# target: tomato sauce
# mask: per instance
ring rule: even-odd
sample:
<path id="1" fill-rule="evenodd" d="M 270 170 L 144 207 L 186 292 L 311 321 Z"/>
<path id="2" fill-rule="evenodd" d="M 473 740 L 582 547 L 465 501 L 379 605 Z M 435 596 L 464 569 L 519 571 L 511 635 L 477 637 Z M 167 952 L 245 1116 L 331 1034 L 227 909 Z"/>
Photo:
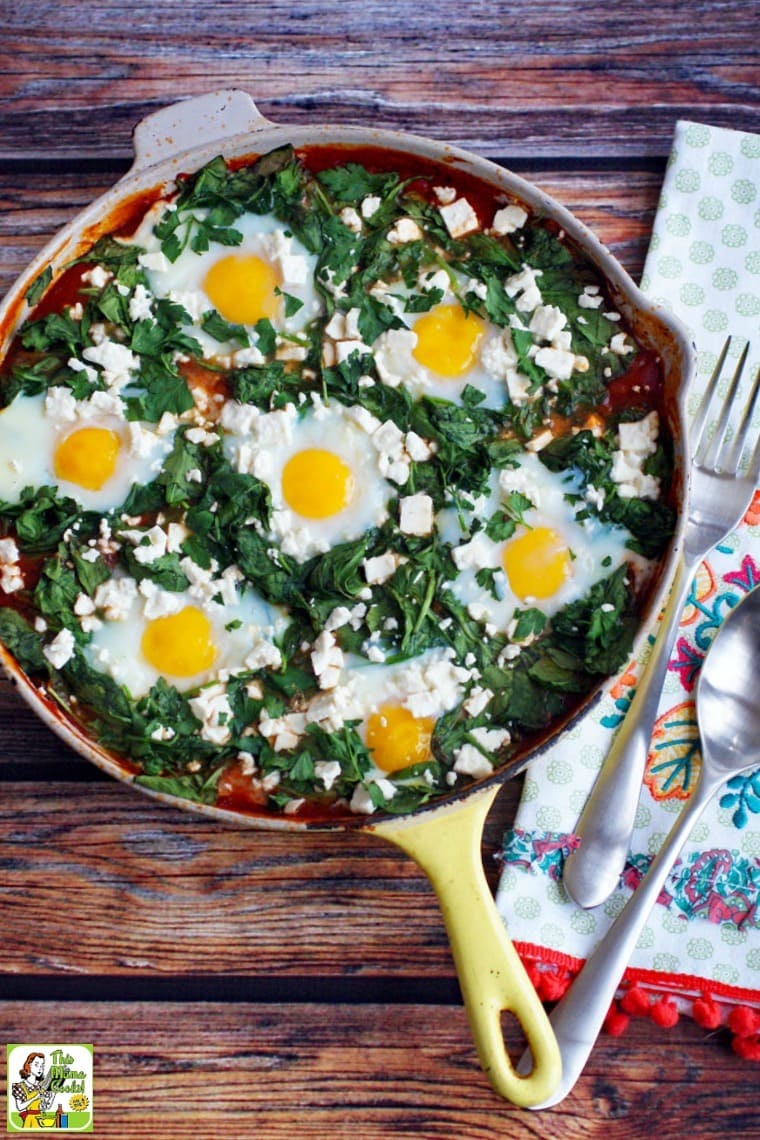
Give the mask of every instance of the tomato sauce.
<path id="1" fill-rule="evenodd" d="M 90 267 L 85 263 L 68 267 L 54 281 L 34 309 L 33 314 L 34 319 L 39 319 L 54 312 L 60 312 L 69 306 L 74 306 L 81 298 L 81 290 L 87 286 L 82 282 L 82 277 Z"/>
<path id="2" fill-rule="evenodd" d="M 662 411 L 664 396 L 664 381 L 662 363 L 658 355 L 652 351 L 646 349 L 639 352 L 625 372 L 608 384 L 604 406 L 611 412 L 618 412 L 629 407 L 640 407 Z"/>
<path id="3" fill-rule="evenodd" d="M 307 169 L 314 174 L 340 164 L 351 162 L 360 164 L 372 173 L 397 172 L 402 180 L 411 180 L 406 190 L 418 195 L 428 202 L 437 203 L 434 187 L 452 187 L 466 197 L 478 216 L 481 227 L 490 226 L 495 209 L 509 201 L 508 196 L 498 187 L 487 184 L 482 179 L 458 168 L 453 157 L 447 162 L 382 147 L 345 145 L 320 146 L 302 147 L 297 152 Z"/>
<path id="4" fill-rule="evenodd" d="M 210 367 L 203 365 L 200 361 L 190 358 L 179 363 L 178 369 L 192 391 L 200 390 L 211 402 L 216 396 L 221 397 L 217 402 L 221 404 L 232 395 L 227 374 Z"/>
<path id="5" fill-rule="evenodd" d="M 267 808 L 268 794 L 246 773 L 242 764 L 238 762 L 233 764 L 222 773 L 217 788 L 216 806 L 224 810 L 256 817 L 272 818 L 272 810 Z M 347 815 L 344 804 L 332 803 L 322 803 L 305 801 L 292 818 L 299 823 L 315 826 L 320 825 L 358 825 L 362 822 L 359 817 Z"/>
<path id="6" fill-rule="evenodd" d="M 168 197 L 161 186 L 152 188 L 134 196 L 128 200 L 118 205 L 111 215 L 107 229 L 100 229 L 101 234 L 107 233 L 118 238 L 125 238 L 132 235 L 149 209 L 162 198 Z"/>

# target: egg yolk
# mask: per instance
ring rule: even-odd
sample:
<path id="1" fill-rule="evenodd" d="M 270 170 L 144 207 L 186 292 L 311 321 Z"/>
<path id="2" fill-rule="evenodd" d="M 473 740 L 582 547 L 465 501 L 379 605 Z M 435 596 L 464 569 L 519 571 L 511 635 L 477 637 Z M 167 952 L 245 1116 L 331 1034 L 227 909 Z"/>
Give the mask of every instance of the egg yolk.
<path id="1" fill-rule="evenodd" d="M 121 444 L 118 434 L 112 430 L 100 427 L 84 427 L 76 430 L 65 437 L 57 446 L 54 456 L 54 469 L 57 477 L 87 490 L 99 490 L 114 474 Z"/>
<path id="2" fill-rule="evenodd" d="M 353 496 L 354 486 L 354 476 L 348 465 L 337 455 L 329 450 L 308 448 L 294 454 L 283 467 L 282 490 L 285 501 L 295 513 L 310 519 L 324 519 L 337 514 L 347 506 Z"/>
<path id="3" fill-rule="evenodd" d="M 508 542 L 504 547 L 502 562 L 512 590 L 522 601 L 529 597 L 546 598 L 556 593 L 571 574 L 571 562 L 569 549 L 560 535 L 553 529 L 546 527 L 535 527 Z"/>
<path id="4" fill-rule="evenodd" d="M 431 755 L 431 742 L 434 726 L 433 718 L 415 718 L 408 709 L 398 706 L 386 705 L 368 718 L 366 728 L 366 744 L 377 767 L 386 772 L 393 772 L 428 760 Z"/>
<path id="5" fill-rule="evenodd" d="M 440 304 L 421 317 L 413 327 L 418 339 L 412 353 L 415 359 L 426 368 L 440 376 L 449 377 L 460 377 L 470 370 L 475 363 L 480 342 L 485 332 L 484 322 L 474 314 L 468 314 L 457 304 Z"/>
<path id="6" fill-rule="evenodd" d="M 280 274 L 272 265 L 255 255 L 231 254 L 218 259 L 208 270 L 203 283 L 204 291 L 215 308 L 225 320 L 238 324 L 251 325 L 264 318 L 272 319 L 280 316 L 281 298 L 274 290 L 282 284 Z"/>
<path id="7" fill-rule="evenodd" d="M 179 677 L 188 677 L 204 671 L 211 667 L 216 657 L 216 647 L 214 643 L 211 624 L 207 616 L 194 606 L 187 606 L 177 613 L 152 620 L 146 625 L 141 644 L 143 656 L 159 673 Z"/>

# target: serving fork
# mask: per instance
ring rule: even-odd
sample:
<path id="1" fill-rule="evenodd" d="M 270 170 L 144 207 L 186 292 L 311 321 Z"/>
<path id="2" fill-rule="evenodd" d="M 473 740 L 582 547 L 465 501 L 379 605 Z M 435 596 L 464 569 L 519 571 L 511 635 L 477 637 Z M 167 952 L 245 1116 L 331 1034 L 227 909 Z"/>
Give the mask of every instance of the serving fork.
<path id="1" fill-rule="evenodd" d="M 746 448 L 752 425 L 760 384 L 760 369 L 740 410 L 734 408 L 749 350 L 748 341 L 740 355 L 725 395 L 720 397 L 718 390 L 732 338 L 727 338 L 701 400 L 691 428 L 694 456 L 685 506 L 687 517 L 683 542 L 669 596 L 652 650 L 622 725 L 618 731 L 575 829 L 580 843 L 565 863 L 563 882 L 570 896 L 582 907 L 594 907 L 605 900 L 617 884 L 625 862 L 643 780 L 649 745 L 671 653 L 694 573 L 704 557 L 738 524 L 751 502 L 760 478 L 760 440 L 754 439 Z M 714 431 L 708 430 L 710 411 L 713 406 L 718 413 Z M 738 410 L 738 421 L 732 429 L 732 411 Z"/>

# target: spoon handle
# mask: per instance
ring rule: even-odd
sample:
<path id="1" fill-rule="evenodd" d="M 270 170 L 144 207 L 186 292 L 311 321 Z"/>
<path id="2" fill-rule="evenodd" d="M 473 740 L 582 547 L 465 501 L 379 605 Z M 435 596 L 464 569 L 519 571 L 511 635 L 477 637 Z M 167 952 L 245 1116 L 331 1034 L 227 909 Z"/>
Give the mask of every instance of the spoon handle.
<path id="1" fill-rule="evenodd" d="M 594 907 L 604 901 L 616 886 L 624 865 L 637 810 L 649 745 L 670 656 L 690 584 L 692 567 L 682 558 L 678 563 L 670 595 L 654 645 L 625 718 L 614 739 L 601 771 L 576 826 L 576 833 L 582 842 L 564 863 L 563 882 L 572 899 L 583 908 Z"/>
<path id="2" fill-rule="evenodd" d="M 586 1063 L 647 918 L 660 893 L 678 853 L 709 800 L 723 781 L 719 778 L 705 778 L 703 774 L 691 797 L 682 811 L 647 873 L 626 905 L 600 942 L 565 995 L 552 1012 L 550 1021 L 558 1042 L 562 1059 L 562 1079 L 558 1090 L 550 1099 L 535 1107 L 546 1108 L 558 1103 L 572 1090 Z M 518 1072 L 527 1061 L 527 1053 L 521 1060 Z"/>

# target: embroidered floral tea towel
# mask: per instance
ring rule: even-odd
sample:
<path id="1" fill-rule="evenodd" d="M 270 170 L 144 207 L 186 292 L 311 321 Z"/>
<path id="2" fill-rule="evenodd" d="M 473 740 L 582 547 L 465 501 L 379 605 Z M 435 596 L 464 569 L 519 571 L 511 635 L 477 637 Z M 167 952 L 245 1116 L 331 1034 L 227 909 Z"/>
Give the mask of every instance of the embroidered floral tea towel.
<path id="1" fill-rule="evenodd" d="M 558 998 L 636 886 L 693 787 L 699 763 L 694 688 L 702 658 L 723 618 L 743 595 L 760 582 L 760 492 L 739 527 L 708 558 L 693 581 L 655 725 L 629 859 L 619 887 L 604 905 L 589 911 L 574 906 L 561 885 L 563 860 L 575 842 L 573 830 L 614 732 L 630 701 L 640 662 L 632 662 L 585 722 L 529 768 L 514 827 L 505 837 L 497 904 L 543 998 Z M 662 1025 L 671 1024 L 684 1009 L 709 1029 L 728 1021 L 737 1053 L 760 1056 L 760 770 L 737 778 L 713 801 L 691 836 L 640 939 L 617 1007 L 612 1009 L 607 1028 L 618 1033 L 631 1013 L 646 1013 Z M 644 292 L 674 312 L 688 328 L 697 347 L 698 371 L 689 409 L 692 414 L 726 337 L 732 333 L 731 357 L 737 358 L 747 339 L 751 346 L 745 377 L 754 376 L 760 364 L 760 136 L 684 121 L 678 123 L 642 280 Z"/>

